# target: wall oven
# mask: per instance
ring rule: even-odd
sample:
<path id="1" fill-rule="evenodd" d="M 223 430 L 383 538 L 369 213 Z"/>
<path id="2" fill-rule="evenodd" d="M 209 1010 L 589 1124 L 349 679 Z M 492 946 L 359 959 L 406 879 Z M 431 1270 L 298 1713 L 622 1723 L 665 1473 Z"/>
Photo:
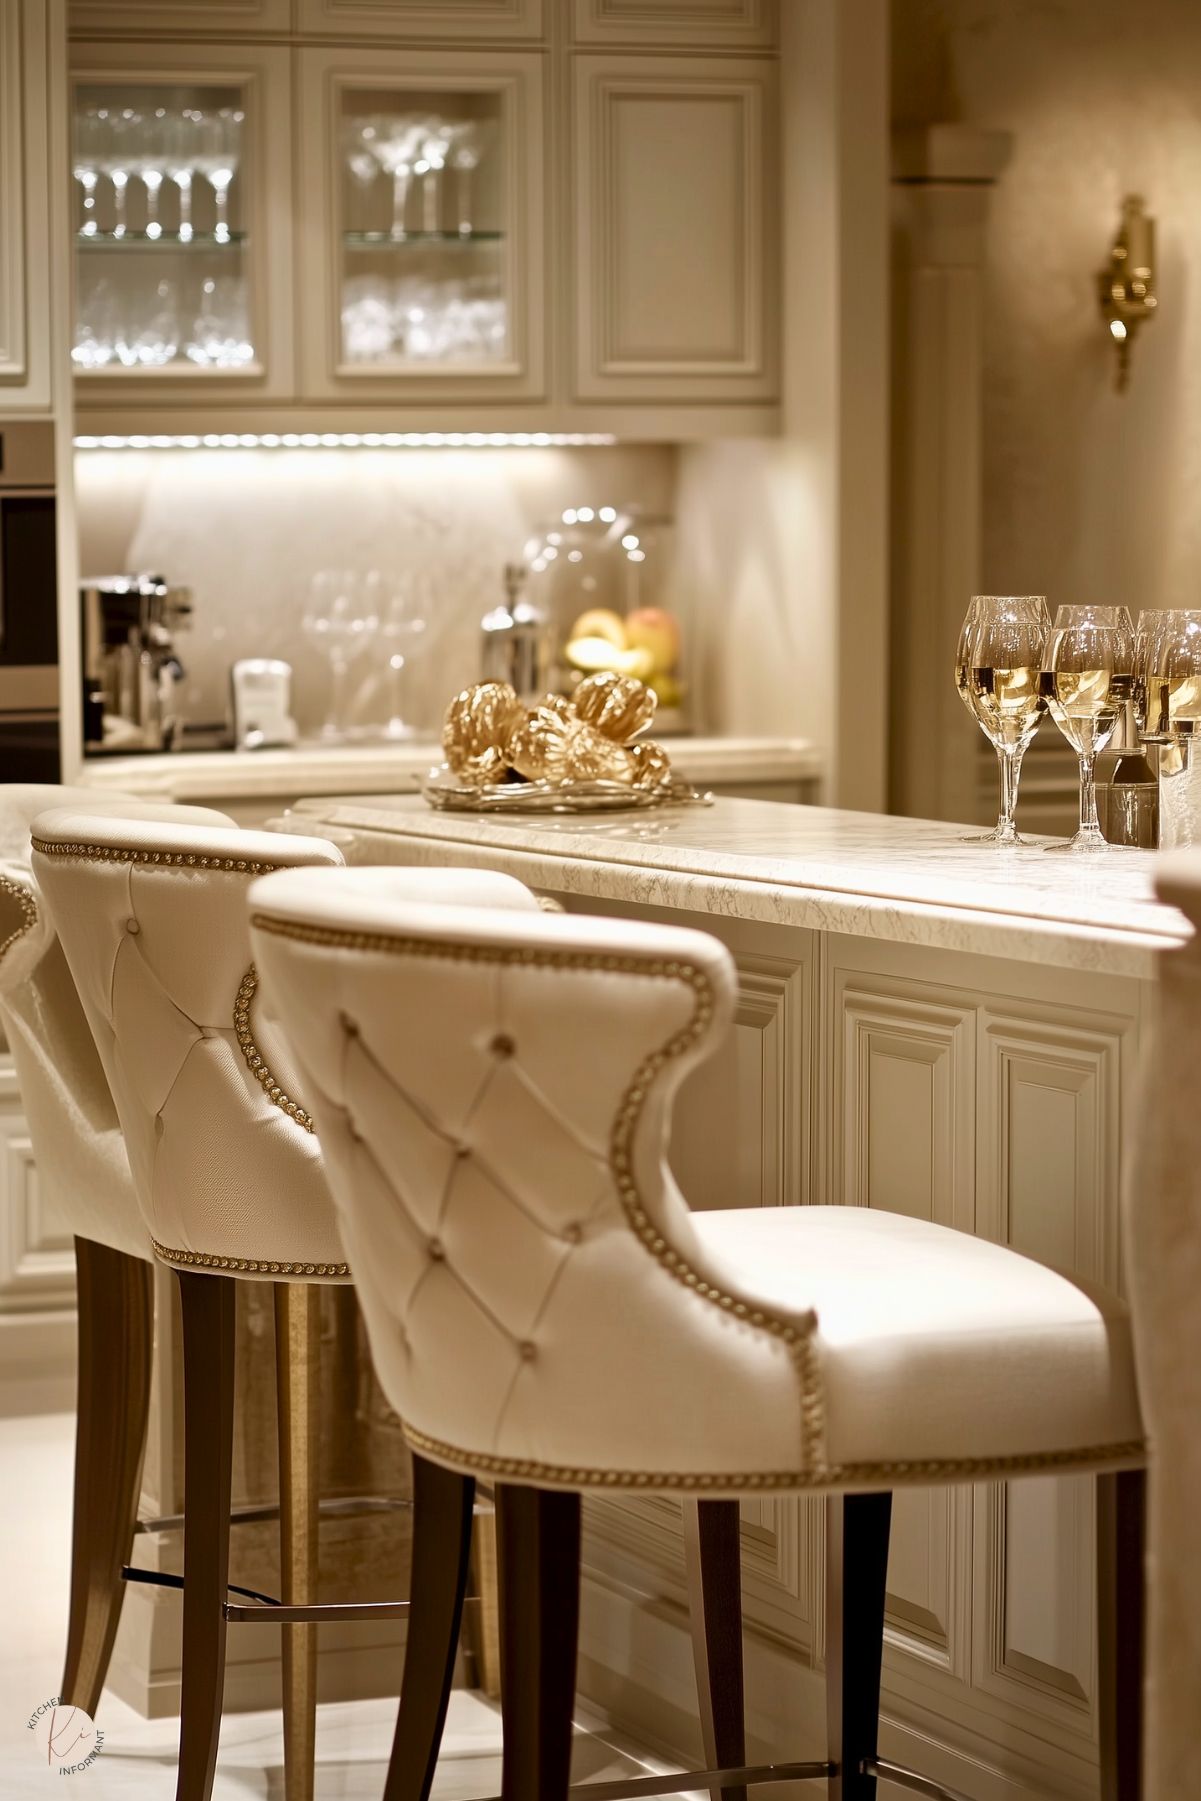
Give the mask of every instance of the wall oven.
<path id="1" fill-rule="evenodd" d="M 54 425 L 47 421 L 0 421 L 0 782 L 57 782 L 60 778 L 60 691 L 58 659 L 56 521 L 54 479 Z"/>

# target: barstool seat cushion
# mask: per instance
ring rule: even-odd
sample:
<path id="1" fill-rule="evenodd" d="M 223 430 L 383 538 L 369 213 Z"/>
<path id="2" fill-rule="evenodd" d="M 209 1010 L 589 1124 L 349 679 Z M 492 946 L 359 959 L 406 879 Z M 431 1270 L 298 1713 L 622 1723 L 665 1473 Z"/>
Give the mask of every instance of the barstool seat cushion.
<path id="1" fill-rule="evenodd" d="M 87 788 L 34 784 L 0 784 L 0 1023 L 12 1054 L 37 1168 L 39 1197 L 72 1234 L 133 1255 L 151 1258 L 151 1244 L 134 1195 L 126 1151 L 111 1093 L 61 947 L 30 870 L 32 820 L 49 806 L 85 807 L 97 815 L 141 818 L 169 824 L 231 827 L 232 821 L 213 809 L 146 802 L 127 794 L 99 794 Z"/>
<path id="2" fill-rule="evenodd" d="M 812 1311 L 822 1392 L 827 1460 L 836 1467 L 901 1466 L 981 1463 L 991 1471 L 1010 1457 L 1025 1465 L 1045 1457 L 1055 1460 L 1069 1446 L 1100 1448 L 1135 1445 L 1142 1438 L 1129 1314 L 1113 1293 L 1056 1271 L 989 1241 L 908 1216 L 854 1205 L 694 1212 L 693 1225 L 706 1252 L 736 1286 L 773 1310 Z"/>

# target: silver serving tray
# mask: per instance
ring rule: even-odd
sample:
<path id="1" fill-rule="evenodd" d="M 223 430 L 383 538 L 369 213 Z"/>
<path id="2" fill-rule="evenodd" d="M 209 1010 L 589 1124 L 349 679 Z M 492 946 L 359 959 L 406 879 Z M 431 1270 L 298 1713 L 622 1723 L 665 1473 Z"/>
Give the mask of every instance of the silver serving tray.
<path id="1" fill-rule="evenodd" d="M 675 804 L 711 804 L 713 796 L 701 792 L 677 777 L 667 787 L 650 790 L 610 781 L 582 782 L 556 785 L 543 781 L 516 781 L 484 785 L 469 784 L 443 764 L 431 770 L 420 790 L 428 805 L 438 810 L 489 813 L 581 814 L 625 810 L 641 810 Z"/>

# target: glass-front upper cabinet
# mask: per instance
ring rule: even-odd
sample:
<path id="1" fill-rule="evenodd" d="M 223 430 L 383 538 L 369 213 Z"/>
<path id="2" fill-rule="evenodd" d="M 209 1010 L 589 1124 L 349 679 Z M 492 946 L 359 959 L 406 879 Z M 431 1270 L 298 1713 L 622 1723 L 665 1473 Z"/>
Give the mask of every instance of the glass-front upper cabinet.
<path id="1" fill-rule="evenodd" d="M 388 397 L 401 392 L 436 402 L 541 394 L 542 223 L 540 58 L 518 53 L 383 53 L 302 51 L 301 117 L 321 123 L 302 138 L 300 209 L 303 222 L 304 392 L 316 396 Z"/>
<path id="2" fill-rule="evenodd" d="M 194 399 L 198 382 L 227 393 L 282 394 L 291 383 L 290 270 L 291 197 L 288 164 L 288 52 L 269 50 L 230 55 L 219 47 L 164 68 L 162 45 L 90 46 L 88 66 L 75 69 L 72 87 L 72 168 L 76 263 L 73 357 L 84 410 L 100 390 L 128 395 L 130 382 L 150 383 L 156 401 L 178 390 Z"/>

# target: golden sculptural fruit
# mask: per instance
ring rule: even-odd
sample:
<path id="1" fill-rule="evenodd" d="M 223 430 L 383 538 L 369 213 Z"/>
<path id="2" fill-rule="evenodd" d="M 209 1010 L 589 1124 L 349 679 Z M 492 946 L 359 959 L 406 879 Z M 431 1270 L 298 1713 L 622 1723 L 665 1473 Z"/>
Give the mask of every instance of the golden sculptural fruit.
<path id="1" fill-rule="evenodd" d="M 509 685 L 491 681 L 463 690 L 449 705 L 444 723 L 443 744 L 448 767 L 468 782 L 484 787 L 516 777 L 557 787 L 578 783 L 611 782 L 650 790 L 668 786 L 672 780 L 669 756 L 659 744 L 644 740 L 630 742 L 653 718 L 657 698 L 639 680 L 604 672 L 581 683 L 572 699 L 551 695 L 528 713 Z"/>
<path id="2" fill-rule="evenodd" d="M 455 772 L 479 783 L 496 783 L 507 779 L 510 766 L 508 750 L 510 738 L 526 721 L 526 712 L 512 687 L 507 683 L 485 682 L 465 689 L 452 700 L 447 710 L 443 730 L 443 747 L 447 764 Z"/>

